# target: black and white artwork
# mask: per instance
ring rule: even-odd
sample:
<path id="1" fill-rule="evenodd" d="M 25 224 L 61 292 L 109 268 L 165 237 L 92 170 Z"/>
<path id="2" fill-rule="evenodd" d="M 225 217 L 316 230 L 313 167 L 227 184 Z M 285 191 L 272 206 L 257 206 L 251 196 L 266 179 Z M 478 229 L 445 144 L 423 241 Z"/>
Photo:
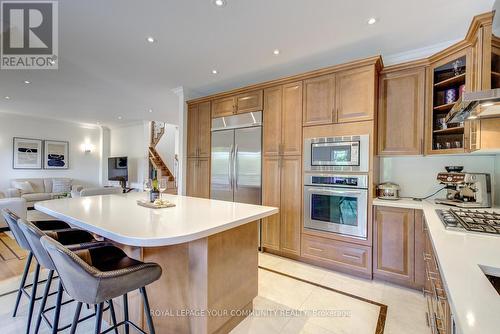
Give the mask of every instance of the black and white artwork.
<path id="1" fill-rule="evenodd" d="M 33 139 L 14 137 L 13 140 L 13 169 L 42 169 L 42 140 L 37 139 Z"/>
<path id="2" fill-rule="evenodd" d="M 44 140 L 44 169 L 69 169 L 69 142 L 63 141 L 56 141 Z"/>

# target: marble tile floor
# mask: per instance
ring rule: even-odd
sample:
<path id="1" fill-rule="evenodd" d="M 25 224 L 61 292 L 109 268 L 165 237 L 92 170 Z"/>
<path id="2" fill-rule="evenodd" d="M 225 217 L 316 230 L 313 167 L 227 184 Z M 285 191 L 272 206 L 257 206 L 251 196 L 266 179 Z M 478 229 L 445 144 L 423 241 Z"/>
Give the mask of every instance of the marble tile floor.
<path id="1" fill-rule="evenodd" d="M 276 256 L 260 253 L 259 258 L 260 267 L 269 269 L 259 269 L 259 295 L 254 301 L 255 314 L 248 317 L 233 330 L 231 334 L 258 333 L 267 333 L 354 334 L 375 334 L 381 308 L 379 304 L 387 305 L 387 313 L 383 334 L 430 334 L 425 322 L 425 300 L 420 292 L 379 281 L 371 281 L 328 270 Z M 10 317 L 15 298 L 14 293 L 0 295 L 0 322 L 2 326 L 2 334 L 11 334 L 24 332 L 27 309 L 27 299 L 24 298 L 16 318 Z M 61 318 L 64 323 L 71 321 L 74 309 L 74 302 L 62 309 Z M 90 319 L 80 324 L 76 333 L 93 333 L 94 321 Z M 371 300 L 374 304 L 304 282 L 300 280 L 305 280 L 366 299 Z M 2 292 L 8 291 L 7 286 L 13 287 L 17 282 L 8 282 L 0 284 Z M 48 333 L 48 327 L 42 324 L 40 333 Z M 90 312 L 84 307 L 81 312 Z M 290 276 L 283 275 L 275 272 L 279 272 Z M 53 301 L 54 295 L 49 302 Z"/>

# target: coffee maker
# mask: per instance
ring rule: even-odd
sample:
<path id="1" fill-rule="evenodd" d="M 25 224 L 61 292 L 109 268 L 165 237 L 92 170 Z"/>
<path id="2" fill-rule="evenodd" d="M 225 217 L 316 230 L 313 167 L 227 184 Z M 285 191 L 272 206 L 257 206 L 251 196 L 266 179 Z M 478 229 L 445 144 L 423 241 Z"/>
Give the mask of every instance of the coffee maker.
<path id="1" fill-rule="evenodd" d="M 451 166 L 446 168 L 447 172 L 438 173 L 437 180 L 442 184 L 446 186 L 447 194 L 445 199 L 437 199 L 434 201 L 438 204 L 443 204 L 466 208 L 487 208 L 491 207 L 492 200 L 491 195 L 491 179 L 489 174 L 485 173 L 474 173 L 462 172 L 463 168 L 462 166 Z"/>

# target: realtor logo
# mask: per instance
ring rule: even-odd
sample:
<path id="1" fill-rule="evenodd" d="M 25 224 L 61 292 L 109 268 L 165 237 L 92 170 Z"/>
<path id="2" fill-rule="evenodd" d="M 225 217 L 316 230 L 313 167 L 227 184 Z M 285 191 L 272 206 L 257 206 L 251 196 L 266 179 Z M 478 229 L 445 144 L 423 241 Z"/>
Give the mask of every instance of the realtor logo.
<path id="1" fill-rule="evenodd" d="M 1 55 L 0 69 L 58 69 L 58 3 L 54 1 L 1 1 L 1 20 L 2 36 L 0 57 Z"/>

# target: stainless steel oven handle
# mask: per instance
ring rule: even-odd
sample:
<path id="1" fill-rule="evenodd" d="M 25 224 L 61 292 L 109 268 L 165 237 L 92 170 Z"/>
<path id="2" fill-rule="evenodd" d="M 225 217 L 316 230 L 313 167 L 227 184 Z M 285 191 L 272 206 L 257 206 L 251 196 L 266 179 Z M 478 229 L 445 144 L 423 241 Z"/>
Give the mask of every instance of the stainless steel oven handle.
<path id="1" fill-rule="evenodd" d="M 305 190 L 311 193 L 331 194 L 334 195 L 367 195 L 368 191 L 366 189 L 354 190 L 349 189 L 329 188 L 325 187 L 309 186 L 305 186 Z"/>

